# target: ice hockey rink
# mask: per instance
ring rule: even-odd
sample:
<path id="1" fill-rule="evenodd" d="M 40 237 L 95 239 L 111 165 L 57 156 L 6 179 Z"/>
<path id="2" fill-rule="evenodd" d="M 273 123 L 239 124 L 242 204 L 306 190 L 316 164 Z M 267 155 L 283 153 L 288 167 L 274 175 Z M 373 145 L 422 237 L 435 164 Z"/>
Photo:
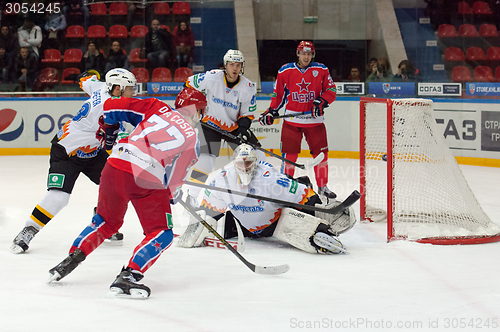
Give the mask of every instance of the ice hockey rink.
<path id="1" fill-rule="evenodd" d="M 354 228 L 340 237 L 350 253 L 345 255 L 311 255 L 271 239 L 246 241 L 246 250 L 241 254 L 252 263 L 263 266 L 290 264 L 290 270 L 285 274 L 276 276 L 256 275 L 229 251 L 207 247 L 190 249 L 176 247 L 176 238 L 173 244 L 147 273 L 142 281 L 152 289 L 151 297 L 145 301 L 110 298 L 108 292 L 109 286 L 143 236 L 134 209 L 129 209 L 122 231 L 126 237 L 121 247 L 103 245 L 94 252 L 72 273 L 56 285 L 48 285 L 48 270 L 64 259 L 73 240 L 91 220 L 93 208 L 96 204 L 98 188 L 82 175 L 78 181 L 69 203 L 33 240 L 27 253 L 18 256 L 9 252 L 10 243 L 24 225 L 33 208 L 44 195 L 49 156 L 0 156 L 0 268 L 3 287 L 0 298 L 0 332 L 33 331 L 197 331 L 445 331 L 500 331 L 500 243 L 460 246 L 438 246 L 400 241 L 386 243 L 386 224 L 357 223 Z M 485 211 L 495 223 L 500 224 L 500 169 L 472 166 L 460 166 L 471 188 Z M 330 159 L 330 186 L 343 200 L 352 190 L 359 189 L 358 160 Z M 182 234 L 188 216 L 175 206 L 175 234 Z M 276 166 L 280 165 L 276 159 L 268 158 Z M 359 202 L 354 207 L 359 218 Z M 301 171 L 313 178 L 312 171 Z"/>

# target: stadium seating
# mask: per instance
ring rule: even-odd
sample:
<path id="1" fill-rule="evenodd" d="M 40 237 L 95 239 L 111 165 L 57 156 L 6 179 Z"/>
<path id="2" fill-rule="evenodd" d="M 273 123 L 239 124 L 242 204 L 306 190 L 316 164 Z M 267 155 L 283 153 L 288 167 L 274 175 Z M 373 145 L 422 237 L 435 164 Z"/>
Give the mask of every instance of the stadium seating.
<path id="1" fill-rule="evenodd" d="M 493 13 L 487 2 L 481 1 L 476 1 L 473 3 L 472 10 L 473 14 L 476 15 L 492 15 Z"/>
<path id="2" fill-rule="evenodd" d="M 125 25 L 114 25 L 110 27 L 109 32 L 109 38 L 127 38 L 128 36 L 128 31 Z"/>
<path id="3" fill-rule="evenodd" d="M 468 15 L 472 14 L 472 11 L 469 4 L 467 2 L 463 1 L 462 1 L 458 3 L 458 11 L 457 11 L 459 15 Z"/>
<path id="4" fill-rule="evenodd" d="M 175 2 L 173 5 L 172 12 L 174 15 L 185 14 L 190 14 L 191 12 L 189 3 L 185 2 Z"/>
<path id="5" fill-rule="evenodd" d="M 500 60 L 500 47 L 489 47 L 487 51 L 487 60 L 492 61 L 496 61 Z"/>
<path id="6" fill-rule="evenodd" d="M 470 47 L 466 50 L 466 54 L 465 56 L 467 61 L 481 61 L 486 60 L 486 57 L 484 52 L 482 48 L 478 47 Z"/>
<path id="7" fill-rule="evenodd" d="M 171 72 L 168 68 L 160 67 L 159 68 L 155 68 L 152 73 L 152 77 L 151 82 L 170 82 L 172 81 L 172 77 Z"/>
<path id="8" fill-rule="evenodd" d="M 465 59 L 463 51 L 459 48 L 455 47 L 449 47 L 445 49 L 445 60 L 448 61 L 464 61 Z"/>
<path id="9" fill-rule="evenodd" d="M 156 2 L 158 3 L 154 3 L 154 14 L 157 15 L 169 15 L 170 13 L 170 11 L 169 4 L 165 2 Z"/>
<path id="10" fill-rule="evenodd" d="M 438 37 L 442 38 L 451 37 L 457 37 L 458 35 L 456 30 L 454 26 L 449 24 L 440 24 L 438 28 Z"/>
<path id="11" fill-rule="evenodd" d="M 43 63 L 57 64 L 61 62 L 61 52 L 57 49 L 46 49 L 44 52 L 44 59 L 41 60 L 42 64 Z"/>
<path id="12" fill-rule="evenodd" d="M 471 24 L 461 24 L 459 28 L 459 35 L 463 37 L 479 37 L 479 34 L 475 26 Z"/>
<path id="13" fill-rule="evenodd" d="M 180 67 L 176 69 L 174 73 L 174 82 L 185 82 L 188 78 L 189 77 L 193 75 L 193 71 L 190 68 L 186 67 Z"/>
<path id="14" fill-rule="evenodd" d="M 109 15 L 127 15 L 128 11 L 128 8 L 126 3 L 124 2 L 112 2 L 109 8 Z"/>
<path id="15" fill-rule="evenodd" d="M 491 82 L 495 81 L 491 68 L 487 66 L 477 66 L 474 70 L 474 81 L 479 82 Z"/>
<path id="16" fill-rule="evenodd" d="M 67 49 L 64 54 L 64 58 L 63 62 L 66 63 L 80 63 L 83 53 L 80 49 L 73 48 L 71 49 Z"/>
<path id="17" fill-rule="evenodd" d="M 468 67 L 464 66 L 457 66 L 452 69 L 452 73 L 451 78 L 452 76 L 452 81 L 457 82 L 461 82 L 472 81 L 472 79 L 470 71 Z"/>
<path id="18" fill-rule="evenodd" d="M 105 38 L 107 33 L 106 32 L 106 28 L 102 25 L 93 25 L 89 27 L 87 31 L 87 37 L 90 38 L 94 39 L 99 38 Z"/>
<path id="19" fill-rule="evenodd" d="M 105 3 L 94 3 L 90 4 L 90 15 L 93 16 L 103 16 L 107 14 L 107 8 Z"/>
<path id="20" fill-rule="evenodd" d="M 131 70 L 131 71 L 135 76 L 137 80 L 137 83 L 145 83 L 149 82 L 149 73 L 147 69 L 138 67 Z"/>
<path id="21" fill-rule="evenodd" d="M 131 63 L 143 63 L 147 62 L 147 59 L 140 58 L 141 50 L 140 48 L 135 48 L 130 51 L 130 54 L 129 59 Z"/>
<path id="22" fill-rule="evenodd" d="M 479 29 L 479 32 L 480 36 L 485 37 L 498 37 L 499 35 L 498 31 L 495 25 L 491 24 L 482 24 Z"/>
<path id="23" fill-rule="evenodd" d="M 130 31 L 130 37 L 133 38 L 139 38 L 143 37 L 147 34 L 148 30 L 148 27 L 144 25 L 135 25 L 134 27 L 133 25 Z"/>
<path id="24" fill-rule="evenodd" d="M 43 84 L 58 84 L 59 82 L 59 73 L 57 69 L 50 67 L 41 70 L 40 74 L 38 78 L 39 82 Z"/>
<path id="25" fill-rule="evenodd" d="M 171 31 L 169 26 L 167 25 L 160 25 L 161 30 L 162 29 L 166 29 L 170 34 Z"/>
<path id="26" fill-rule="evenodd" d="M 498 66 L 497 68 L 496 66 L 495 73 L 495 78 L 497 82 L 500 82 L 500 66 Z"/>
<path id="27" fill-rule="evenodd" d="M 74 74 L 78 75 L 81 73 L 80 69 L 76 68 L 67 68 L 63 70 L 61 84 L 65 85 L 76 84 L 74 80 L 67 80 L 68 76 Z"/>
<path id="28" fill-rule="evenodd" d="M 66 30 L 66 38 L 84 38 L 85 36 L 85 30 L 83 26 L 77 25 L 71 25 L 73 26 L 69 26 Z"/>

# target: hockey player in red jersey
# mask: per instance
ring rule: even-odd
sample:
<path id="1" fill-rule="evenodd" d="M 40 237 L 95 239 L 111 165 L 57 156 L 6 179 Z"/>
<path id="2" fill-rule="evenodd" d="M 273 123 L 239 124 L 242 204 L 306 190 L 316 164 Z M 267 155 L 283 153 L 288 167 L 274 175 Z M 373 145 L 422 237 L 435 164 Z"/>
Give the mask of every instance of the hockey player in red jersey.
<path id="1" fill-rule="evenodd" d="M 285 115 L 297 113 L 296 117 L 286 118 L 283 124 L 281 139 L 281 150 L 284 157 L 289 160 L 295 162 L 301 149 L 301 142 L 304 135 L 309 146 L 311 154 L 315 157 L 324 152 L 325 156 L 323 161 L 314 168 L 319 195 L 331 200 L 337 195 L 327 188 L 328 176 L 328 146 L 326 128 L 324 124 L 324 111 L 336 98 L 336 87 L 330 75 L 327 67 L 323 64 L 311 61 L 315 58 L 315 49 L 313 43 L 308 41 L 300 41 L 296 53 L 298 58 L 297 62 L 285 64 L 279 69 L 270 106 L 260 117 L 259 122 L 263 125 L 272 125 L 275 118 L 279 115 L 278 111 L 285 105 Z M 293 177 L 294 173 L 294 165 L 283 163 L 282 172 Z"/>
<path id="2" fill-rule="evenodd" d="M 130 123 L 136 127 L 129 136 L 117 142 L 102 173 L 97 210 L 90 225 L 85 228 L 72 245 L 69 256 L 56 266 L 50 270 L 52 281 L 58 281 L 68 274 L 106 239 L 121 228 L 129 201 L 134 206 L 145 235 L 141 243 L 136 247 L 130 260 L 110 286 L 111 294 L 124 297 L 149 298 L 150 290 L 147 286 L 137 283 L 160 256 L 172 243 L 173 238 L 170 199 L 175 200 L 181 196 L 181 187 L 190 167 L 199 159 L 199 141 L 194 126 L 200 119 L 207 104 L 203 94 L 193 89 L 184 89 L 178 96 L 175 102 L 176 110 L 172 110 L 168 105 L 156 99 L 114 98 L 107 100 L 104 106 L 104 121 L 111 125 L 123 120 Z"/>

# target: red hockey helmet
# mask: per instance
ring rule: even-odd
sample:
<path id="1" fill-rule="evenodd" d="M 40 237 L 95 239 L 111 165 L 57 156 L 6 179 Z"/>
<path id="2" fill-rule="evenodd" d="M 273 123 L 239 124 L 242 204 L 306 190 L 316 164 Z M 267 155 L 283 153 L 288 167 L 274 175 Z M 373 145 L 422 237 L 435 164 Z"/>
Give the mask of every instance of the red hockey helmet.
<path id="1" fill-rule="evenodd" d="M 195 115 L 197 109 L 202 109 L 202 116 L 207 105 L 207 101 L 205 96 L 200 92 L 194 89 L 190 88 L 184 88 L 178 95 L 175 101 L 175 107 L 177 111 L 184 115 L 191 116 Z M 187 107 L 190 105 L 194 105 L 196 107 Z"/>
<path id="2" fill-rule="evenodd" d="M 304 52 L 308 52 L 312 53 L 313 58 L 315 55 L 315 48 L 312 42 L 308 41 L 301 41 L 297 47 L 297 54 L 298 56 L 300 51 Z"/>

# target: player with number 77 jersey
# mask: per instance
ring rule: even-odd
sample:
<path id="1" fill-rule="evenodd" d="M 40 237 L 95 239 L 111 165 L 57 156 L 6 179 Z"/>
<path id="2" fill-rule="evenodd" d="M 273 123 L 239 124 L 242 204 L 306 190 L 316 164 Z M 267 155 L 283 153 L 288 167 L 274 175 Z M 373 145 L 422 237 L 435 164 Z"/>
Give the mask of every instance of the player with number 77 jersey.
<path id="1" fill-rule="evenodd" d="M 135 128 L 128 137 L 120 139 L 114 147 L 106 165 L 102 172 L 97 209 L 90 225 L 86 227 L 74 241 L 68 257 L 49 271 L 52 275 L 51 281 L 58 281 L 74 270 L 77 266 L 107 238 L 119 230 L 123 223 L 129 201 L 137 212 L 145 237 L 135 249 L 132 256 L 110 287 L 111 294 L 121 297 L 146 298 L 150 296 L 150 290 L 147 286 L 137 283 L 160 256 L 171 245 L 173 238 L 170 200 L 175 195 L 174 190 L 182 185 L 190 167 L 199 159 L 199 139 L 194 127 L 201 117 L 206 106 L 206 99 L 202 93 L 192 89 L 184 89 L 176 99 L 176 111 L 157 99 L 115 98 L 108 99 L 104 104 L 104 122 L 110 125 L 123 121 L 131 123 Z M 177 190 L 178 197 L 182 191 Z"/>

